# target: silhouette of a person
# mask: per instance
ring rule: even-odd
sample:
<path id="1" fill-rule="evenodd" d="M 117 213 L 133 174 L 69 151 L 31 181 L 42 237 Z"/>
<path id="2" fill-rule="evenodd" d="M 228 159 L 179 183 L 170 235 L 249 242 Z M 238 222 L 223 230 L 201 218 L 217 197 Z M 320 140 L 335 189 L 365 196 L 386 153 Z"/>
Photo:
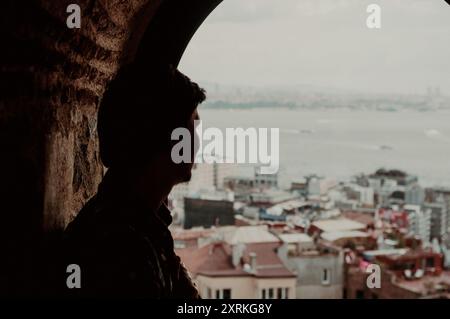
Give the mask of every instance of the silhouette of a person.
<path id="1" fill-rule="evenodd" d="M 81 288 L 64 288 L 69 292 L 69 296 L 98 297 L 200 298 L 198 292 L 181 261 L 174 251 L 173 239 L 168 228 L 172 221 L 171 214 L 167 207 L 167 197 L 174 185 L 190 180 L 193 163 L 175 164 L 171 157 L 171 149 L 175 142 L 171 140 L 171 132 L 180 126 L 190 130 L 194 146 L 195 133 L 194 120 L 198 119 L 197 106 L 205 100 L 205 91 L 180 72 L 171 66 L 146 69 L 131 65 L 124 68 L 109 85 L 101 102 L 98 117 L 98 129 L 101 160 L 108 169 L 99 187 L 98 192 L 85 206 L 64 231 L 64 265 L 77 264 L 81 270 Z M 191 156 L 193 161 L 197 150 L 192 149 Z"/>

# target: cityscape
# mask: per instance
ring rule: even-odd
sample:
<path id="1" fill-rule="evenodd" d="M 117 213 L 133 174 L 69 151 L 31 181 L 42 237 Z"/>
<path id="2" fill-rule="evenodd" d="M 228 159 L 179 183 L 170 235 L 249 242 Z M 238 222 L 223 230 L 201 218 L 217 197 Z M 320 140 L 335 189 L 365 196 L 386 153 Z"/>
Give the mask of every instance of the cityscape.
<path id="1" fill-rule="evenodd" d="M 420 91 L 413 94 L 387 93 L 369 93 L 356 90 L 347 90 L 330 87 L 324 87 L 309 85 L 275 87 L 236 86 L 205 82 L 204 85 L 208 93 L 208 99 L 205 103 L 205 108 L 216 109 L 244 109 L 282 107 L 294 109 L 315 110 L 325 110 L 342 109 L 364 111 L 387 111 L 391 112 L 409 110 L 424 112 L 444 110 L 449 110 L 450 101 L 449 97 L 442 93 L 440 86 L 429 86 Z"/>
<path id="2" fill-rule="evenodd" d="M 261 175 L 256 168 L 253 176 L 239 175 L 235 164 L 198 164 L 189 183 L 176 186 L 169 197 L 174 219 L 171 231 L 174 238 L 176 251 L 192 276 L 203 298 L 210 299 L 333 299 L 450 298 L 450 246 L 449 227 L 450 187 L 423 187 L 414 173 L 393 169 L 382 169 L 357 175 L 344 182 L 313 174 L 292 181 L 289 190 L 280 187 L 277 175 Z M 368 284 L 372 265 L 380 266 L 379 283 L 375 287 Z"/>
<path id="3" fill-rule="evenodd" d="M 447 84 L 448 28 L 445 3 L 428 1 L 378 1 L 382 14 L 382 26 L 375 30 L 366 27 L 366 9 L 370 2 L 358 1 L 288 1 L 281 6 L 271 1 L 232 1 L 224 4 L 205 24 L 209 27 L 199 30 L 181 64 L 181 69 L 196 77 L 207 92 L 207 99 L 199 113 L 206 126 L 229 127 L 280 127 L 280 171 L 275 175 L 260 175 L 256 169 L 244 174 L 235 164 L 197 164 L 190 182 L 174 188 L 169 199 L 174 221 L 171 227 L 177 253 L 188 269 L 204 299 L 438 299 L 450 297 L 450 205 L 449 134 L 448 125 L 450 101 Z M 420 39 L 427 39 L 427 50 Z"/>

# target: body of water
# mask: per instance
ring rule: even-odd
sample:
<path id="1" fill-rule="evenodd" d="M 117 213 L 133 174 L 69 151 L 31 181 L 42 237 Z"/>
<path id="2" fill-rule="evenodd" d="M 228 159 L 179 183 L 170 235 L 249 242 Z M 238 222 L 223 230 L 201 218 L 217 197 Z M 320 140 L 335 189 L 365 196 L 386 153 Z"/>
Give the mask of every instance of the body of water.
<path id="1" fill-rule="evenodd" d="M 347 180 L 353 175 L 360 173 L 370 173 L 381 167 L 400 169 L 418 176 L 423 186 L 450 186 L 450 111 L 423 112 L 411 111 L 385 112 L 370 111 L 324 110 L 317 111 L 273 108 L 269 109 L 235 110 L 222 110 L 200 109 L 200 114 L 205 127 L 232 128 L 240 127 L 273 128 L 280 128 L 280 183 L 286 187 L 291 181 L 313 173 L 341 180 Z"/>

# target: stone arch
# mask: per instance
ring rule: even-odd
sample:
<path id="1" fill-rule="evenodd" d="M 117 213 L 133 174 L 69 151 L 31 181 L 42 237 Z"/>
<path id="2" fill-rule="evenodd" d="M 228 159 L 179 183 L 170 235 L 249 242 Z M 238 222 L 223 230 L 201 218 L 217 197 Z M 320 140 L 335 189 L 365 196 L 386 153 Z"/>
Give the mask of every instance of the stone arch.
<path id="1" fill-rule="evenodd" d="M 207 16 L 222 0 L 33 0 L 5 0 L 0 3 L 2 49 L 0 53 L 0 203 L 1 207 L 0 236 L 0 247 L 4 253 L 0 279 L 1 292 L 22 294 L 30 278 L 25 275 L 36 259 L 45 257 L 31 254 L 42 241 L 46 234 L 63 229 L 70 219 L 95 192 L 103 174 L 103 168 L 99 159 L 96 125 L 98 105 L 106 85 L 121 66 L 135 59 L 143 64 L 163 60 L 177 65 L 191 37 Z M 77 3 L 81 8 L 81 29 L 69 29 L 66 25 L 66 8 L 71 3 Z"/>

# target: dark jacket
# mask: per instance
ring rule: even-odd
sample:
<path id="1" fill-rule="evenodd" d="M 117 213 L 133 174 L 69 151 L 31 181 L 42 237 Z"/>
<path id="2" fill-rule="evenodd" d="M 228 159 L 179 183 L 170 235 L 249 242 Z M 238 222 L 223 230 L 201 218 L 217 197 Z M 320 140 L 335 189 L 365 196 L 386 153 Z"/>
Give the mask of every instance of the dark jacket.
<path id="1" fill-rule="evenodd" d="M 184 266 L 174 252 L 173 238 L 168 228 L 172 221 L 170 212 L 164 203 L 156 212 L 147 211 L 122 194 L 109 190 L 103 181 L 97 195 L 90 200 L 66 229 L 63 240 L 64 262 L 63 267 L 72 264 L 80 265 L 81 272 L 81 288 L 68 289 L 64 281 L 67 296 L 84 297 L 104 297 L 159 298 L 164 299 L 171 298 L 198 299 L 199 295 Z M 71 274 L 67 273 L 66 278 Z"/>

